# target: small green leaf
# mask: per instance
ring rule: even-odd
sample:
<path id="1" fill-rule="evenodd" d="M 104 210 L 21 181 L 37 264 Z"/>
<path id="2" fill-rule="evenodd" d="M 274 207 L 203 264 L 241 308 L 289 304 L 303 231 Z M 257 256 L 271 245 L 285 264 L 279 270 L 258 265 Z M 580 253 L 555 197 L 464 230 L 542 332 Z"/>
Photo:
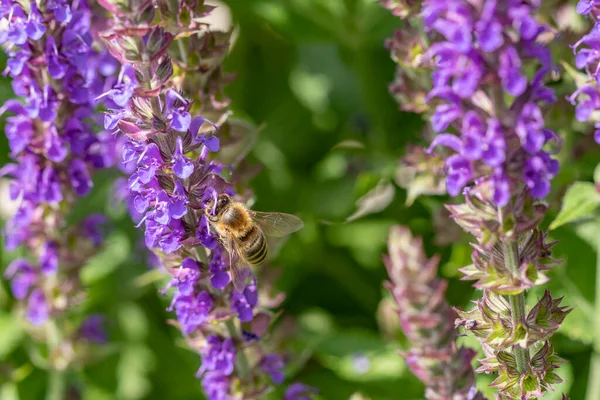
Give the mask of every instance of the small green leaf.
<path id="1" fill-rule="evenodd" d="M 102 251 L 94 256 L 81 271 L 81 279 L 83 283 L 88 285 L 101 279 L 113 272 L 116 268 L 128 259 L 130 252 L 130 248 L 129 241 L 125 234 L 121 232 L 115 232 L 107 238 L 106 243 Z"/>
<path id="2" fill-rule="evenodd" d="M 557 217 L 550 225 L 550 229 L 554 229 L 560 226 L 570 222 L 590 216 L 600 204 L 600 194 L 593 183 L 589 182 L 575 182 L 567 191 L 564 197 L 562 207 Z"/>
<path id="3" fill-rule="evenodd" d="M 393 200 L 395 193 L 395 189 L 391 182 L 383 180 L 378 183 L 376 187 L 357 200 L 356 205 L 357 209 L 353 214 L 346 218 L 347 223 L 367 215 L 379 212 L 385 209 Z"/>
<path id="4" fill-rule="evenodd" d="M 0 314 L 0 337 L 3 340 L 0 340 L 0 360 L 5 360 L 10 353 L 19 345 L 23 337 L 24 332 L 17 319 L 12 314 Z"/>
<path id="5" fill-rule="evenodd" d="M 358 382 L 365 382 L 386 379 L 394 379 L 402 375 L 405 368 L 405 362 L 399 354 L 396 346 L 386 344 L 379 336 L 367 331 L 355 330 L 340 332 L 326 339 L 316 346 L 315 352 L 321 363 L 333 371 L 343 379 Z"/>

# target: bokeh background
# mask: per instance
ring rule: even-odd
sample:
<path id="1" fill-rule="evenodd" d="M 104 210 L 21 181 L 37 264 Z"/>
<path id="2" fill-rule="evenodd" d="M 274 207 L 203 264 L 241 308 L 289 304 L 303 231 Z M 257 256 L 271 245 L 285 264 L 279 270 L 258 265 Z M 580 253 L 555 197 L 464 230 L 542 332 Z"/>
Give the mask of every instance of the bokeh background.
<path id="1" fill-rule="evenodd" d="M 262 172 L 250 183 L 256 195 L 255 210 L 291 212 L 302 216 L 307 227 L 291 237 L 270 267 L 279 274 L 276 285 L 287 297 L 282 308 L 294 327 L 285 343 L 295 354 L 287 369 L 288 382 L 299 381 L 318 387 L 321 399 L 347 399 L 356 391 L 374 400 L 423 398 L 423 386 L 412 376 L 396 352 L 407 345 L 385 300 L 387 294 L 381 285 L 387 276 L 381 260 L 389 227 L 398 223 L 408 225 L 414 233 L 423 236 L 428 254 L 441 253 L 440 275 L 450 280 L 448 301 L 458 307 L 467 307 L 479 294 L 460 279 L 459 268 L 470 263 L 469 243 L 442 214 L 443 197 L 419 197 L 410 207 L 406 205 L 406 191 L 395 184 L 399 158 L 405 154 L 407 143 L 425 143 L 421 137 L 425 124 L 418 115 L 401 112 L 386 88 L 393 78 L 395 66 L 383 44 L 401 22 L 373 0 L 233 0 L 226 2 L 239 32 L 225 68 L 238 76 L 228 89 L 235 115 L 264 126 L 249 161 L 263 164 Z M 139 234 L 122 208 L 113 204 L 111 183 L 118 174 L 115 170 L 98 177 L 93 194 L 81 202 L 71 215 L 74 221 L 93 211 L 108 213 L 114 224 L 106 251 L 94 258 L 81 274 L 89 289 L 84 311 L 106 314 L 110 343 L 97 350 L 97 357 L 70 377 L 85 400 L 203 399 L 199 381 L 195 377 L 200 357 L 187 349 L 178 331 L 166 323 L 168 298 L 157 293 L 165 284 L 165 274 L 151 268 Z M 553 295 L 566 295 L 565 303 L 577 306 L 554 339 L 558 353 L 571 362 L 560 370 L 567 382 L 545 398 L 558 399 L 562 390 L 574 399 L 584 399 L 596 332 L 593 326 L 595 278 L 596 252 L 600 230 L 598 221 L 590 220 L 553 231 L 552 237 L 560 240 L 554 255 L 566 261 L 551 273 Z M 49 375 L 36 365 L 36 347 L 23 328 L 24 321 L 12 313 L 13 302 L 6 280 L 0 286 L 0 399 L 43 399 Z M 600 154 L 583 127 L 567 121 L 560 132 L 565 139 L 562 172 L 555 182 L 548 223 L 557 212 L 559 199 L 567 185 L 576 180 L 591 180 Z M 378 187 L 378 211 L 344 223 L 356 210 L 356 200 Z M 10 209 L 3 180 L 0 206 L 3 221 Z M 4 137 L 0 137 L 0 165 L 7 163 L 8 148 Z M 0 101 L 13 94 L 4 77 L 0 81 Z M 17 254 L 0 250 L 3 269 Z M 563 118 L 572 112 L 567 104 L 555 112 Z M 492 378 L 479 377 L 482 389 Z M 531 301 L 540 296 L 539 292 L 529 293 Z M 477 347 L 468 337 L 463 342 Z M 271 398 L 283 398 L 279 391 Z"/>

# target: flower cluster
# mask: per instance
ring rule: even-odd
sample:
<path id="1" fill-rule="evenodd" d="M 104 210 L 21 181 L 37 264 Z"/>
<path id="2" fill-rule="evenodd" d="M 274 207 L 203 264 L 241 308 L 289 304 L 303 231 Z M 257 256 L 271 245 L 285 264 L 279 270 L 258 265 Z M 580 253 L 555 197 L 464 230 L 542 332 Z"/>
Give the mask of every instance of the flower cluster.
<path id="1" fill-rule="evenodd" d="M 553 371 L 561 364 L 548 340 L 560 325 L 569 311 L 548 293 L 526 314 L 524 291 L 547 282 L 546 271 L 558 262 L 550 257 L 552 245 L 538 228 L 548 207 L 538 200 L 547 196 L 551 189 L 550 181 L 558 172 L 559 164 L 551 155 L 560 148 L 560 139 L 544 125 L 543 107 L 555 100 L 553 92 L 545 84 L 546 77 L 553 68 L 550 51 L 544 47 L 542 36 L 550 30 L 535 18 L 539 1 L 509 1 L 483 0 L 470 2 L 452 1 L 423 1 L 421 11 L 423 30 L 416 29 L 412 46 L 393 45 L 394 57 L 405 65 L 416 59 L 418 68 L 431 70 L 431 87 L 424 100 L 428 103 L 418 111 L 431 112 L 431 125 L 435 134 L 428 151 L 444 146 L 446 191 L 453 196 L 464 194 L 466 203 L 447 205 L 453 219 L 466 231 L 474 235 L 478 243 L 473 245 L 473 264 L 462 269 L 466 280 L 476 280 L 475 286 L 484 290 L 483 298 L 471 312 L 459 313 L 458 325 L 473 333 L 481 342 L 487 356 L 478 372 L 497 373 L 498 377 L 493 384 L 505 396 L 512 398 L 537 398 L 561 379 Z M 426 34 L 429 40 L 422 40 L 421 34 Z"/>
<path id="2" fill-rule="evenodd" d="M 430 100 L 440 100 L 431 117 L 432 127 L 438 133 L 430 148 L 440 145 L 450 148 L 456 153 L 446 159 L 448 194 L 458 195 L 465 186 L 474 181 L 488 180 L 492 186 L 494 203 L 501 208 L 509 203 L 516 182 L 524 182 L 532 195 L 537 198 L 544 198 L 550 191 L 550 179 L 557 174 L 559 165 L 544 148 L 549 141 L 559 141 L 555 134 L 544 127 L 541 105 L 555 101 L 552 91 L 544 86 L 544 77 L 552 68 L 550 51 L 536 41 L 546 28 L 538 23 L 533 15 L 535 2 L 512 1 L 501 3 L 494 0 L 488 0 L 472 4 L 458 1 L 424 3 L 422 12 L 425 25 L 437 38 L 424 57 L 434 60 L 436 70 L 432 76 L 433 87 L 428 96 Z M 537 65 L 538 67 L 531 79 L 527 78 L 526 68 Z M 452 126 L 460 135 L 442 133 Z"/>
<path id="3" fill-rule="evenodd" d="M 395 225 L 390 231 L 388 242 L 389 255 L 383 258 L 390 280 L 385 285 L 391 293 L 396 304 L 401 327 L 413 347 L 403 354 L 410 369 L 426 386 L 426 398 L 430 400 L 439 399 L 483 399 L 482 395 L 476 391 L 474 373 L 470 363 L 475 354 L 473 350 L 462 347 L 456 348 L 456 332 L 454 328 L 454 321 L 457 315 L 444 299 L 448 282 L 436 278 L 439 257 L 435 257 L 428 260 L 424 252 L 421 239 L 414 238 L 407 228 Z"/>
<path id="4" fill-rule="evenodd" d="M 172 323 L 182 331 L 191 347 L 201 355 L 202 363 L 197 375 L 209 399 L 228 399 L 241 394 L 246 398 L 255 398 L 283 381 L 284 362 L 280 356 L 269 351 L 263 338 L 273 317 L 269 309 L 280 303 L 259 298 L 256 278 L 246 268 L 244 287 L 234 288 L 228 273 L 232 257 L 212 231 L 207 216 L 222 194 L 236 196 L 235 187 L 222 176 L 236 177 L 237 165 L 224 165 L 220 155 L 221 145 L 233 137 L 227 109 L 228 100 L 223 97 L 221 87 L 229 79 L 221 70 L 221 62 L 228 48 L 229 33 L 214 32 L 196 21 L 212 9 L 202 3 L 157 1 L 157 9 L 148 1 L 134 1 L 130 8 L 118 2 L 102 2 L 103 6 L 115 16 L 109 28 L 100 34 L 109 51 L 123 64 L 116 84 L 101 96 L 111 99 L 116 105 L 105 115 L 105 129 L 118 131 L 128 140 L 122 145 L 123 170 L 130 173 L 125 185 L 125 197 L 144 230 L 145 242 L 173 277 L 163 293 L 172 288 L 175 292 L 168 310 L 173 311 L 178 319 Z M 188 18 L 182 19 L 184 9 Z"/>
<path id="5" fill-rule="evenodd" d="M 577 13 L 590 16 L 595 22 L 596 26 L 587 34 L 582 37 L 573 47 L 576 54 L 575 64 L 577 68 L 585 69 L 589 79 L 577 89 L 569 98 L 571 102 L 575 107 L 575 116 L 578 121 L 590 121 L 594 123 L 596 129 L 594 135 L 596 142 L 600 143 L 600 120 L 597 115 L 600 108 L 600 91 L 599 87 L 600 77 L 598 69 L 598 59 L 600 56 L 600 32 L 597 28 L 597 22 L 600 18 L 600 2 L 593 0 L 579 0 L 577 7 Z"/>
<path id="6" fill-rule="evenodd" d="M 12 113 L 6 119 L 5 131 L 14 163 L 3 166 L 0 175 L 11 177 L 10 196 L 19 205 L 16 213 L 7 223 L 5 228 L 6 246 L 10 250 L 22 245 L 31 257 L 14 260 L 3 274 L 10 279 L 13 295 L 23 302 L 27 319 L 34 325 L 42 325 L 51 318 L 57 320 L 68 308 L 82 301 L 82 291 L 77 272 L 99 248 L 103 240 L 104 215 L 91 215 L 77 225 L 67 227 L 66 218 L 69 210 L 79 197 L 87 195 L 92 187 L 91 175 L 97 170 L 111 166 L 114 162 L 114 143 L 111 135 L 106 132 L 94 133 L 96 96 L 104 90 L 116 68 L 116 62 L 106 53 L 93 49 L 91 33 L 92 13 L 85 1 L 40 1 L 36 2 L 5 0 L 0 5 L 3 26 L 0 32 L 0 41 L 9 56 L 5 73 L 11 76 L 13 91 L 21 100 L 9 100 L 0 108 L 0 113 Z M 81 331 L 71 334 L 86 337 L 94 330 L 92 341 L 100 340 L 99 329 L 91 330 L 84 326 Z"/>

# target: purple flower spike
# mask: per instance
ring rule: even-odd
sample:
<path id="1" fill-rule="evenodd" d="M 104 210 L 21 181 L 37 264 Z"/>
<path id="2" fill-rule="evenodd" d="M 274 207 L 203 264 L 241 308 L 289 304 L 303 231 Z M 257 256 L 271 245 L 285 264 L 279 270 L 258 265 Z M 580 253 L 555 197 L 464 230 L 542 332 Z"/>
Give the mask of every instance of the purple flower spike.
<path id="1" fill-rule="evenodd" d="M 80 196 L 88 195 L 92 187 L 92 179 L 97 170 L 114 165 L 114 136 L 95 130 L 97 120 L 95 96 L 99 88 L 114 80 L 111 76 L 100 74 L 96 61 L 101 43 L 92 43 L 92 12 L 86 0 L 51 0 L 39 2 L 4 0 L 0 3 L 0 19 L 5 23 L 0 31 L 0 42 L 8 57 L 6 74 L 10 76 L 15 98 L 5 102 L 0 109 L 0 115 L 7 113 L 5 131 L 13 162 L 0 170 L 0 175 L 10 177 L 10 197 L 19 203 L 17 211 L 6 223 L 6 248 L 12 250 L 20 246 L 27 259 L 16 260 L 6 270 L 5 277 L 9 279 L 14 297 L 19 300 L 26 319 L 33 325 L 44 325 L 50 318 L 64 321 L 66 310 L 72 316 L 83 292 L 78 272 L 99 249 L 103 238 L 99 225 L 102 217 L 93 215 L 73 224 L 69 213 Z M 76 320 L 71 320 L 66 331 L 57 333 L 78 349 L 82 359 L 87 359 L 86 348 L 78 343 Z M 49 368 L 58 368 L 54 364 L 56 357 L 48 357 Z M 55 326 L 61 330 L 68 325 L 59 323 Z M 33 340 L 46 339 L 35 334 Z M 60 358 L 66 363 L 72 357 Z M 89 329 L 84 322 L 81 330 Z M 61 370 L 72 365 L 60 365 Z M 50 355 L 58 350 L 51 348 Z"/>
<path id="2" fill-rule="evenodd" d="M 244 185 L 243 181 L 230 184 L 222 176 L 234 166 L 220 164 L 218 154 L 210 154 L 220 151 L 219 131 L 230 133 L 236 127 L 229 122 L 228 99 L 223 98 L 223 85 L 227 82 L 220 65 L 228 50 L 227 43 L 218 34 L 195 22 L 185 28 L 181 24 L 183 10 L 189 14 L 186 18 L 193 21 L 206 16 L 211 7 L 204 7 L 199 15 L 181 0 L 163 4 L 170 12 L 150 13 L 135 9 L 118 9 L 109 1 L 99 3 L 115 16 L 100 35 L 112 55 L 122 64 L 119 77 L 111 87 L 101 87 L 99 98 L 107 98 L 109 111 L 104 118 L 104 128 L 115 132 L 123 140 L 121 169 L 129 177 L 120 181 L 116 190 L 125 201 L 133 218 L 144 231 L 144 243 L 172 276 L 162 294 L 172 291 L 173 297 L 168 310 L 176 313 L 178 327 L 192 348 L 202 355 L 202 364 L 197 373 L 207 398 L 214 400 L 228 400 L 239 397 L 258 398 L 270 391 L 273 383 L 283 381 L 282 368 L 275 355 L 265 360 L 263 369 L 259 366 L 263 359 L 262 342 L 272 318 L 268 310 L 277 300 L 259 305 L 258 285 L 255 278 L 248 286 L 229 284 L 237 262 L 243 270 L 242 277 L 248 278 L 250 273 L 223 232 L 217 230 L 214 218 L 226 195 L 237 199 L 236 190 Z M 184 36 L 188 39 L 180 41 L 191 57 L 174 66 L 167 51 L 174 38 Z M 202 66 L 185 65 L 197 56 L 203 58 Z M 194 108 L 214 118 L 215 124 L 201 115 L 191 115 Z M 184 97 L 183 93 L 193 95 L 193 99 Z M 211 70 L 208 76 L 205 68 L 208 64 Z M 252 340 L 252 348 L 246 340 Z M 227 139 L 237 140 L 233 135 Z"/>
<path id="3" fill-rule="evenodd" d="M 551 375 L 553 383 L 562 381 L 554 371 L 560 365 L 548 340 L 558 328 L 570 310 L 547 293 L 531 310 L 527 309 L 524 292 L 549 280 L 545 273 L 558 261 L 552 259 L 545 233 L 538 229 L 548 206 L 540 201 L 551 192 L 551 180 L 558 174 L 559 162 L 551 157 L 560 147 L 560 137 L 545 127 L 544 108 L 555 100 L 554 92 L 546 84 L 550 72 L 556 70 L 544 36 L 554 31 L 542 23 L 546 18 L 537 15 L 541 2 L 510 0 L 398 2 L 383 0 L 384 5 L 396 12 L 400 6 L 403 18 L 423 18 L 423 30 L 408 22 L 388 44 L 397 63 L 397 81 L 392 86 L 392 92 L 419 112 L 428 112 L 434 136 L 428 151 L 429 158 L 406 155 L 401 166 L 416 176 L 411 180 L 420 182 L 419 192 L 439 194 L 437 184 L 445 174 L 446 191 L 452 196 L 464 195 L 464 202 L 453 200 L 445 205 L 452 219 L 468 233 L 474 236 L 472 264 L 461 268 L 465 280 L 472 280 L 483 296 L 471 311 L 452 310 L 443 299 L 447 283 L 436 279 L 437 259 L 427 260 L 420 244 L 405 228 L 395 227 L 390 234 L 390 256 L 384 258 L 391 282 L 386 284 L 396 304 L 400 325 L 413 347 L 403 355 L 409 368 L 426 386 L 425 399 L 455 398 L 483 400 L 483 395 L 476 391 L 471 363 L 476 351 L 456 346 L 456 329 L 459 325 L 481 342 L 485 357 L 477 361 L 482 365 L 475 371 L 497 376 L 490 386 L 498 390 L 497 398 L 540 398 L 552 388 L 547 380 Z M 599 84 L 600 36 L 597 27 L 575 45 L 577 67 L 586 69 L 591 78 L 568 99 L 575 105 L 578 120 L 594 119 L 600 106 Z M 600 1 L 580 0 L 578 11 L 591 14 L 596 22 L 600 16 Z M 417 185 L 407 182 L 409 192 Z M 409 99 L 413 91 L 417 100 Z"/>

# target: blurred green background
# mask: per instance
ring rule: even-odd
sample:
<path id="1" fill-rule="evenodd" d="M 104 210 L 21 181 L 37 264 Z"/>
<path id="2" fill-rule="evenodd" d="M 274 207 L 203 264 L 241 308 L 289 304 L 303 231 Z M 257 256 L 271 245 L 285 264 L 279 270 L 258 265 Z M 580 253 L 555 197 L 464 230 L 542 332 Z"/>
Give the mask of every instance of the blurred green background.
<path id="1" fill-rule="evenodd" d="M 237 80 L 227 88 L 235 115 L 265 126 L 249 159 L 265 166 L 251 184 L 256 196 L 255 210 L 291 212 L 302 216 L 307 226 L 288 241 L 272 267 L 282 272 L 276 286 L 288 296 L 282 309 L 297 322 L 296 336 L 285 343 L 296 355 L 287 369 L 288 382 L 300 381 L 318 387 L 322 399 L 347 399 L 357 391 L 373 399 L 423 399 L 423 386 L 410 374 L 396 350 L 407 346 L 393 319 L 378 316 L 380 301 L 387 295 L 381 286 L 386 276 L 381 260 L 389 227 L 396 223 L 408 225 L 414 233 L 424 237 L 428 255 L 438 251 L 443 257 L 439 274 L 451 280 L 448 296 L 450 304 L 465 308 L 477 295 L 468 282 L 460 282 L 457 269 L 469 263 L 470 251 L 466 237 L 451 244 L 436 242 L 436 235 L 453 226 L 433 223 L 445 199 L 440 197 L 419 198 L 410 208 L 405 205 L 406 192 L 393 183 L 396 168 L 408 142 L 419 143 L 424 123 L 419 116 L 401 112 L 386 87 L 393 79 L 395 66 L 383 44 L 400 22 L 373 0 L 232 0 L 227 2 L 239 31 L 231 53 L 226 62 L 226 70 L 237 74 Z M 73 216 L 75 220 L 92 211 L 107 212 L 116 223 L 105 252 L 94 259 L 83 271 L 82 279 L 90 288 L 85 310 L 107 314 L 110 344 L 99 351 L 98 358 L 70 376 L 85 400 L 202 399 L 201 385 L 194 375 L 200 363 L 199 356 L 188 350 L 178 331 L 164 322 L 173 316 L 165 311 L 169 299 L 156 293 L 164 283 L 146 265 L 147 258 L 139 243 L 140 235 L 122 210 L 112 209 L 109 200 L 114 172 L 98 177 L 93 195 L 77 206 Z M 575 399 L 584 399 L 593 338 L 595 256 L 598 222 L 591 221 L 558 229 L 552 236 L 561 240 L 555 255 L 567 261 L 553 272 L 550 286 L 555 296 L 567 295 L 565 303 L 577 306 L 554 340 L 559 354 L 571 362 L 561 372 L 568 381 L 546 399 L 559 399 L 561 389 Z M 36 348 L 10 310 L 14 305 L 5 280 L 0 290 L 0 399 L 43 399 L 48 376 L 31 361 Z M 598 153 L 575 154 L 574 149 L 581 141 L 580 132 L 562 131 L 567 136 L 563 170 L 556 180 L 556 195 L 574 180 L 591 180 Z M 380 184 L 390 202 L 384 210 L 346 224 L 342 222 L 355 211 L 355 201 Z M 12 94 L 8 81 L 2 78 L 0 86 L 2 101 Z M 7 161 L 7 144 L 1 137 L 0 165 Z M 16 255 L 0 251 L 4 268 Z M 492 378 L 480 377 L 482 388 Z M 478 347 L 468 337 L 464 343 Z M 532 302 L 541 293 L 530 293 Z M 279 391 L 272 398 L 283 398 Z"/>

